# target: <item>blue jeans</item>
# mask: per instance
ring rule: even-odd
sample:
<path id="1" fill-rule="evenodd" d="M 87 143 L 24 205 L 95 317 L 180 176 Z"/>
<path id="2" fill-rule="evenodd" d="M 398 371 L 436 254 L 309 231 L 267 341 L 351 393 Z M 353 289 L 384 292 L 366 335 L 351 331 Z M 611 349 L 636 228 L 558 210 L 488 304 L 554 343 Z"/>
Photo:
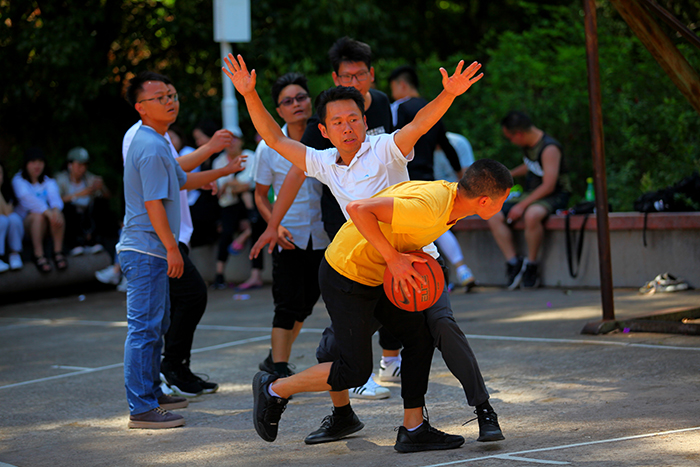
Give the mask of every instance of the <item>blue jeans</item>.
<path id="1" fill-rule="evenodd" d="M 168 329 L 170 320 L 169 281 L 167 274 L 167 260 L 132 251 L 121 251 L 119 255 L 119 263 L 128 282 L 127 289 L 127 321 L 128 325 L 124 356 L 124 371 L 126 394 L 131 415 L 135 415 L 149 411 L 159 406 L 157 399 L 162 395 L 159 378 L 161 351 L 163 344 L 163 336 Z"/>

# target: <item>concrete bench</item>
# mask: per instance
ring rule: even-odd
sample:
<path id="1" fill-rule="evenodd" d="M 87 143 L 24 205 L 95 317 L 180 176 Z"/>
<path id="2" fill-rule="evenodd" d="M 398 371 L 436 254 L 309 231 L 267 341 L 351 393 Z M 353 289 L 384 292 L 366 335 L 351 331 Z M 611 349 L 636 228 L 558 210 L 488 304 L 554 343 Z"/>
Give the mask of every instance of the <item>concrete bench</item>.
<path id="1" fill-rule="evenodd" d="M 666 272 L 685 279 L 694 287 L 700 287 L 700 212 L 674 213 L 650 213 L 647 219 L 646 248 L 643 243 L 644 214 L 636 212 L 609 213 L 613 287 L 640 287 L 657 275 Z M 545 223 L 545 238 L 540 259 L 543 286 L 578 287 L 600 287 L 596 215 L 588 217 L 579 273 L 575 279 L 570 276 L 566 257 L 565 216 L 551 215 Z M 505 266 L 503 257 L 495 242 L 486 222 L 478 217 L 470 217 L 459 221 L 453 229 L 462 247 L 466 262 L 474 273 L 479 284 L 500 285 L 505 284 Z M 518 252 L 523 255 L 526 251 L 522 220 L 513 225 Z M 581 226 L 584 216 L 575 214 L 571 219 L 571 229 L 577 233 Z"/>

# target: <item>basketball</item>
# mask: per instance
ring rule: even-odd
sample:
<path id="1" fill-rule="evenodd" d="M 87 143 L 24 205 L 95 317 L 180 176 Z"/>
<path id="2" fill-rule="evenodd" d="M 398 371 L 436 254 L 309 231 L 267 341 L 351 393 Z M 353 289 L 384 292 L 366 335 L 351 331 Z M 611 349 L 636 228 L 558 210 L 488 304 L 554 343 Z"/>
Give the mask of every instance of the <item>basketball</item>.
<path id="1" fill-rule="evenodd" d="M 394 279 L 387 267 L 385 271 L 383 284 L 385 293 L 390 301 L 397 307 L 403 310 L 413 312 L 425 310 L 434 304 L 440 297 L 444 288 L 444 275 L 442 269 L 437 261 L 429 255 L 421 251 L 412 251 L 408 253 L 418 256 L 427 260 L 426 263 L 413 262 L 413 266 L 422 276 L 426 283 L 421 285 L 421 289 L 418 293 L 414 288 L 410 287 L 409 296 L 405 296 L 403 290 L 399 290 L 398 295 L 394 292 L 393 286 L 394 284 Z"/>

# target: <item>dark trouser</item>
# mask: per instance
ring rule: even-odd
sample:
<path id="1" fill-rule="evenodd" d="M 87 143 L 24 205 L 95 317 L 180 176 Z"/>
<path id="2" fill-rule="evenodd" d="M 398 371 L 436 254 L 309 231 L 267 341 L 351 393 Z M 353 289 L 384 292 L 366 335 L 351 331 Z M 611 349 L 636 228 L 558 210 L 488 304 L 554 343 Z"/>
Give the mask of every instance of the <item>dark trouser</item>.
<path id="1" fill-rule="evenodd" d="M 183 243 L 179 243 L 179 249 L 184 262 L 184 268 L 183 275 L 179 279 L 169 278 L 170 314 L 170 327 L 165 335 L 164 354 L 164 360 L 174 363 L 181 363 L 185 361 L 189 361 L 195 330 L 204 313 L 207 303 L 207 287 L 200 274 L 188 256 L 189 250 Z"/>
<path id="2" fill-rule="evenodd" d="M 326 250 L 314 250 L 310 239 L 307 249 L 281 250 L 275 249 L 272 256 L 273 260 L 273 269 L 272 274 L 273 282 L 272 291 L 275 307 L 275 314 L 272 323 L 272 327 L 292 330 L 296 322 L 303 322 L 312 312 L 314 306 L 320 296 L 320 290 L 318 280 L 319 266 Z"/>
<path id="3" fill-rule="evenodd" d="M 328 187 L 324 183 L 321 200 L 322 217 L 324 225 L 324 229 L 332 241 L 339 230 L 346 221 L 345 217 L 336 199 Z M 384 328 L 379 328 L 379 343 L 383 350 L 400 350 L 402 346 L 400 341 Z"/>
<path id="4" fill-rule="evenodd" d="M 219 237 L 218 245 L 217 260 L 225 263 L 229 255 L 228 247 L 232 243 L 234 234 L 235 234 L 241 221 L 242 220 L 247 218 L 247 212 L 242 202 L 240 202 L 233 205 L 225 207 L 221 209 L 221 223 L 222 231 Z"/>
<path id="5" fill-rule="evenodd" d="M 255 243 L 266 229 L 267 227 L 267 223 L 259 213 L 255 205 L 252 210 L 248 210 L 248 217 L 251 223 L 251 245 Z M 260 254 L 251 260 L 251 268 L 262 270 L 264 266 L 264 254 Z"/>
<path id="6" fill-rule="evenodd" d="M 451 372 L 461 383 L 470 406 L 476 406 L 488 400 L 489 396 L 474 354 L 470 347 L 466 338 L 454 319 L 449 298 L 449 294 L 445 288 L 437 303 L 423 312 L 425 316 L 430 332 L 434 339 L 434 346 L 440 350 L 444 361 Z"/>
<path id="7" fill-rule="evenodd" d="M 353 281 L 336 272 L 324 258 L 319 269 L 319 282 L 322 295 L 332 322 L 330 327 L 325 330 L 316 354 L 319 362 L 333 362 L 327 382 L 334 392 L 363 385 L 370 376 L 373 368 L 371 336 L 382 325 L 403 344 L 402 359 L 402 396 L 404 400 L 404 408 L 410 409 L 424 406 L 434 345 L 423 314 L 403 311 L 392 305 L 387 299 L 382 286 L 370 287 Z"/>

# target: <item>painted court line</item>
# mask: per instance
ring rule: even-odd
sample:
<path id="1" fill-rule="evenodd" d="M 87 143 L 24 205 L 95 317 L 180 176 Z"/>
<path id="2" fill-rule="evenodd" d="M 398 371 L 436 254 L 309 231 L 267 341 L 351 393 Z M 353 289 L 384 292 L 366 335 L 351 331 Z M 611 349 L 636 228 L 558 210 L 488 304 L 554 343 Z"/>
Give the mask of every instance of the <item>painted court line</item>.
<path id="1" fill-rule="evenodd" d="M 700 430 L 700 426 L 694 427 L 653 433 L 601 440 L 541 448 L 494 455 L 448 462 L 444 463 L 427 465 L 421 467 L 441 467 L 462 464 L 484 460 L 495 459 L 503 459 L 520 460 L 525 461 L 525 458 L 518 458 L 519 455 L 543 452 L 590 446 L 609 443 L 626 441 L 653 437 L 670 435 L 680 433 Z M 531 462 L 552 463 L 555 461 L 549 461 L 535 460 L 527 458 Z"/>
<path id="2" fill-rule="evenodd" d="M 507 460 L 527 462 L 534 463 L 556 465 L 570 465 L 570 462 L 553 461 L 547 460 L 535 459 L 520 457 L 509 455 L 496 455 L 495 458 Z"/>
<path id="3" fill-rule="evenodd" d="M 123 367 L 123 362 L 119 363 L 95 368 L 83 368 L 73 372 L 42 378 L 1 386 L 0 385 L 0 390 L 5 389 L 54 380 L 102 371 L 116 368 Z M 225 348 L 249 343 L 269 339 L 269 335 L 261 336 L 217 345 L 194 350 L 190 353 L 196 353 L 205 351 Z M 53 368 L 77 369 L 81 367 L 73 367 L 54 365 Z"/>

